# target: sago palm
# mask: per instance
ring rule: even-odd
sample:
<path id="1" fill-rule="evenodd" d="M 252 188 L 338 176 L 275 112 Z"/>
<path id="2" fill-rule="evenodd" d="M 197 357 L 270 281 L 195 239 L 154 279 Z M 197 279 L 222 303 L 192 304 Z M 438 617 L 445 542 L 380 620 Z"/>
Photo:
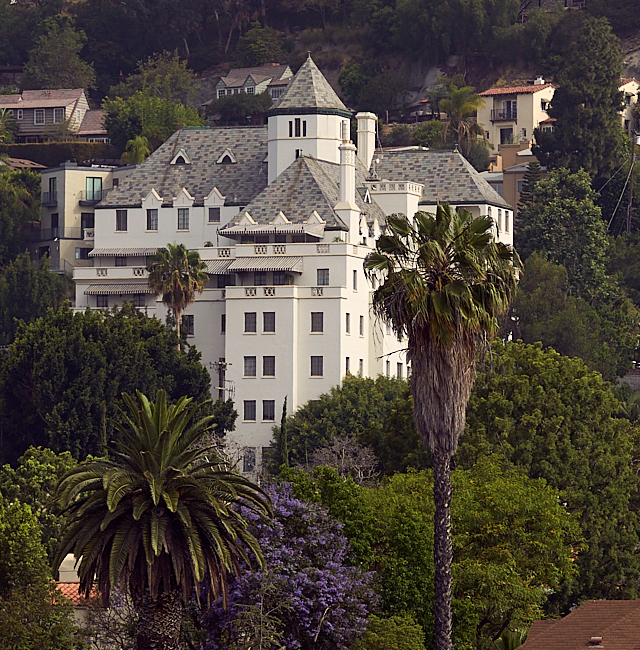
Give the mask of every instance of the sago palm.
<path id="1" fill-rule="evenodd" d="M 456 133 L 458 147 L 468 155 L 473 141 L 483 133 L 482 127 L 476 122 L 475 115 L 478 109 L 484 105 L 484 99 L 473 92 L 473 88 L 468 86 L 458 88 L 452 84 L 450 97 L 441 100 L 439 106 L 441 110 L 448 114 L 450 119 L 445 125 L 442 136 L 444 141 L 447 137 L 450 128 Z"/>
<path id="2" fill-rule="evenodd" d="M 70 551 L 77 558 L 81 593 L 89 595 L 95 582 L 106 607 L 113 588 L 129 590 L 137 614 L 136 633 L 138 649 L 158 648 L 178 650 L 182 605 L 199 596 L 202 582 L 207 586 L 209 600 L 220 597 L 226 603 L 228 574 L 254 558 L 262 565 L 262 554 L 237 507 L 241 505 L 264 515 L 271 513 L 268 499 L 261 489 L 230 469 L 215 445 L 203 444 L 203 438 L 212 427 L 212 417 L 192 421 L 198 406 L 185 396 L 169 407 L 165 391 L 158 391 L 155 404 L 138 392 L 138 399 L 123 395 L 129 413 L 116 426 L 120 436 L 108 458 L 85 461 L 62 477 L 55 496 L 67 516 L 66 529 L 54 560 L 55 570 Z"/>
<path id="3" fill-rule="evenodd" d="M 475 217 L 467 210 L 453 211 L 449 205 L 438 206 L 435 216 L 418 212 L 413 219 L 395 215 L 389 217 L 387 231 L 378 241 L 376 248 L 365 260 L 365 271 L 371 279 L 379 284 L 373 295 L 373 312 L 389 324 L 397 335 L 408 340 L 407 357 L 411 364 L 411 389 L 414 400 L 414 416 L 419 434 L 433 456 L 435 513 L 434 529 L 435 595 L 435 650 L 448 650 L 451 646 L 451 567 L 452 555 L 450 517 L 452 490 L 450 472 L 452 458 L 465 425 L 465 412 L 475 377 L 475 367 L 478 348 L 497 331 L 497 316 L 506 310 L 515 292 L 519 260 L 504 244 L 494 241 L 491 218 Z"/>
<path id="4" fill-rule="evenodd" d="M 172 310 L 175 319 L 178 338 L 180 338 L 181 317 L 186 307 L 194 302 L 196 293 L 202 293 L 208 277 L 205 271 L 206 267 L 205 263 L 201 260 L 197 251 L 188 251 L 184 244 L 168 244 L 166 248 L 160 248 L 151 259 L 147 268 L 149 272 L 148 283 L 151 290 L 157 295 L 162 294 L 162 302 Z"/>

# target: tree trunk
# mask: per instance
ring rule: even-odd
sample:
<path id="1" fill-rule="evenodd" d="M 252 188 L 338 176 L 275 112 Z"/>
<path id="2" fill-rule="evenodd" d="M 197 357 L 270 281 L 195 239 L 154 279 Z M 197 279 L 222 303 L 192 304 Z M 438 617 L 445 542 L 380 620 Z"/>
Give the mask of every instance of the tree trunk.
<path id="1" fill-rule="evenodd" d="M 452 614 L 452 576 L 451 572 L 452 558 L 451 525 L 450 510 L 452 495 L 450 456 L 445 452 L 440 451 L 433 454 L 435 516 L 434 514 L 434 580 L 435 602 L 434 614 L 435 650 L 451 650 Z"/>
<path id="2" fill-rule="evenodd" d="M 142 595 L 132 593 L 132 598 L 137 617 L 135 625 L 136 639 L 136 650 L 180 650 L 180 633 L 182 613 L 181 595 L 178 591 L 171 591 L 159 595 L 155 601 L 147 591 Z"/>
<path id="3" fill-rule="evenodd" d="M 181 321 L 182 311 L 174 307 L 174 315 L 176 322 L 176 331 L 178 339 L 178 350 L 181 350 Z"/>

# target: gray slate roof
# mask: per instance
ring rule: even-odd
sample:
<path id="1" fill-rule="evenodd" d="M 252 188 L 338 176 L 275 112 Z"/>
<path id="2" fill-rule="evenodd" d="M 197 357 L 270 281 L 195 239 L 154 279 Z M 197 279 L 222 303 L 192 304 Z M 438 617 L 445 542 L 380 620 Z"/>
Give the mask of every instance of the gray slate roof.
<path id="1" fill-rule="evenodd" d="M 291 223 L 304 223 L 315 210 L 326 223 L 325 230 L 348 230 L 348 226 L 340 219 L 333 209 L 339 200 L 339 164 L 318 160 L 309 156 L 301 156 L 255 198 L 228 226 L 231 227 L 238 224 L 246 211 L 259 224 L 271 224 L 281 210 Z M 367 215 L 368 221 L 377 217 L 380 223 L 384 223 L 384 213 L 376 203 L 365 203 L 357 191 L 355 201 L 361 212 Z M 366 174 L 365 167 L 358 161 L 356 168 L 356 187 L 364 186 Z"/>
<path id="2" fill-rule="evenodd" d="M 274 107 L 277 110 L 284 109 L 311 108 L 348 110 L 314 62 L 309 56 L 289 84 L 288 88 Z"/>
<path id="3" fill-rule="evenodd" d="M 513 209 L 458 152 L 429 150 L 405 150 L 403 151 L 386 151 L 379 155 L 381 162 L 377 164 L 376 171 L 381 181 L 385 180 L 393 182 L 409 181 L 425 185 L 420 203 L 430 205 L 446 202 L 458 205 L 483 203 L 505 208 Z"/>
<path id="4" fill-rule="evenodd" d="M 102 208 L 127 207 L 138 207 L 153 188 L 165 202 L 171 202 L 184 186 L 195 199 L 195 204 L 201 204 L 215 186 L 226 199 L 225 205 L 246 205 L 256 197 L 267 184 L 267 126 L 255 127 L 235 127 L 225 128 L 189 127 L 179 130 L 172 136 L 127 178 L 118 187 L 113 189 L 97 207 Z M 218 160 L 227 149 L 231 150 L 237 160 L 237 164 L 216 164 Z M 181 149 L 185 151 L 193 164 L 169 164 Z"/>

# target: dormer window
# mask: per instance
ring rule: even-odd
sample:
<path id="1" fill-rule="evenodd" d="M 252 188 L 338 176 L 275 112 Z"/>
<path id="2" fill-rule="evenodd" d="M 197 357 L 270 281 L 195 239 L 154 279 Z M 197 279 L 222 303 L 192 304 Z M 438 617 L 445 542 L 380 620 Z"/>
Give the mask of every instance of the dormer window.
<path id="1" fill-rule="evenodd" d="M 223 153 L 218 159 L 216 164 L 236 164 L 237 161 L 233 153 L 230 149 L 226 149 Z"/>
<path id="2" fill-rule="evenodd" d="M 227 154 L 221 159 L 220 164 L 233 164 L 233 162 L 230 156 Z"/>
<path id="3" fill-rule="evenodd" d="M 175 161 L 174 164 L 186 164 L 185 158 L 182 156 L 178 156 Z"/>
<path id="4" fill-rule="evenodd" d="M 184 149 L 181 149 L 174 157 L 170 164 L 175 165 L 182 165 L 191 164 L 191 161 L 188 155 Z"/>

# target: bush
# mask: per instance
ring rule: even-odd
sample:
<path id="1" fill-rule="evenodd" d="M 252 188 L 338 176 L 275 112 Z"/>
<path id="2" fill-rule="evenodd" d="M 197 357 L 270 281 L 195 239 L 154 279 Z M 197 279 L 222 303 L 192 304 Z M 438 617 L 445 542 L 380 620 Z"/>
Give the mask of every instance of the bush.
<path id="1" fill-rule="evenodd" d="M 71 162 L 82 163 L 86 161 L 98 159 L 119 159 L 121 152 L 110 144 L 72 141 L 68 142 L 61 142 L 18 144 L 0 144 L 0 153 L 5 153 L 10 157 L 31 160 L 50 168 L 59 166 L 63 162 Z"/>
<path id="2" fill-rule="evenodd" d="M 411 137 L 411 144 L 431 148 L 436 146 L 441 142 L 444 123 L 437 120 L 430 120 L 430 121 L 423 123 L 414 130 Z"/>

